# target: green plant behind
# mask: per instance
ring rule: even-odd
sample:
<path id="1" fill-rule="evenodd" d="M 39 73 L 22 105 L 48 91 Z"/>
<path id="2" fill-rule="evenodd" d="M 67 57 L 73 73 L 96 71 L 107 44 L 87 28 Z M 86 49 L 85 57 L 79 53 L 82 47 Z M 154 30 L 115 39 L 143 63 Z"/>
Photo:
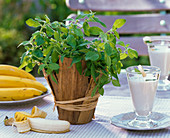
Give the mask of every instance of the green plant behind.
<path id="1" fill-rule="evenodd" d="M 86 76 L 92 76 L 96 84 L 96 85 L 92 93 L 93 97 L 97 89 L 102 96 L 104 92 L 103 86 L 111 81 L 114 86 L 120 86 L 118 76 L 121 70 L 122 64 L 121 60 L 122 60 L 129 56 L 131 58 L 138 57 L 137 52 L 129 47 L 129 44 L 125 44 L 121 41 L 116 41 L 119 39 L 119 35 L 117 29 L 121 27 L 125 24 L 126 20 L 124 19 L 117 19 L 114 23 L 112 28 L 108 31 L 105 34 L 102 29 L 96 26 L 89 26 L 89 22 L 96 22 L 100 24 L 104 27 L 107 26 L 102 22 L 92 13 L 79 15 L 74 19 L 70 18 L 65 20 L 70 22 L 67 26 L 61 22 L 55 21 L 51 23 L 49 18 L 46 15 L 44 20 L 38 17 L 34 20 L 29 18 L 26 22 L 29 26 L 33 27 L 37 27 L 40 29 L 33 34 L 29 41 L 24 41 L 19 45 L 24 45 L 26 51 L 23 55 L 21 59 L 21 64 L 20 68 L 25 67 L 26 71 L 30 72 L 37 63 L 39 66 L 39 71 L 45 69 L 46 73 L 51 76 L 53 80 L 57 83 L 52 74 L 54 72 L 58 73 L 60 67 L 58 63 L 60 59 L 62 63 L 65 57 L 73 59 L 70 67 L 74 64 L 76 65 L 76 68 L 80 74 L 84 74 Z M 86 61 L 87 68 L 82 72 L 82 68 L 81 63 L 82 60 Z M 86 40 L 85 36 L 98 36 L 97 39 L 93 39 L 92 41 Z M 116 48 L 116 43 L 124 48 L 123 52 L 120 48 Z"/>

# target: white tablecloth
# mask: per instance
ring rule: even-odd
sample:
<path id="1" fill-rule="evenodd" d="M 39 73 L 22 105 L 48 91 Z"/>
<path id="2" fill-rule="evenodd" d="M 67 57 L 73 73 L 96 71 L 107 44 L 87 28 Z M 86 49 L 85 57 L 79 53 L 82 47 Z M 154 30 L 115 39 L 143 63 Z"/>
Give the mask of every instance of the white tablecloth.
<path id="1" fill-rule="evenodd" d="M 80 125 L 71 125 L 71 131 L 66 133 L 60 134 L 51 134 L 39 133 L 31 131 L 23 134 L 18 133 L 15 127 L 8 126 L 4 126 L 3 121 L 6 116 L 13 117 L 16 111 L 25 111 L 31 114 L 32 107 L 36 105 L 39 108 L 47 112 L 47 117 L 45 118 L 52 119 L 57 119 L 57 111 L 53 112 L 53 108 L 54 104 L 52 94 L 40 100 L 19 104 L 14 105 L 8 104 L 10 105 L 4 105 L 0 104 L 0 138 L 58 138 L 62 137 L 71 138 L 123 138 L 128 137 L 132 138 L 143 137 L 169 138 L 170 136 L 170 128 L 160 130 L 152 131 L 133 131 L 127 130 L 113 126 L 110 122 L 110 118 L 115 115 L 119 114 L 133 111 L 133 108 L 131 100 L 129 96 L 129 92 L 128 87 L 125 79 L 125 82 L 122 81 L 122 87 L 116 88 L 109 84 L 105 86 L 105 95 L 100 97 L 96 108 L 95 115 L 96 118 L 88 124 Z M 164 113 L 170 116 L 170 102 L 169 95 L 170 97 L 170 92 L 167 92 L 166 95 L 163 93 L 158 93 L 155 102 L 153 111 Z M 46 81 L 41 78 L 40 81 L 46 84 Z"/>

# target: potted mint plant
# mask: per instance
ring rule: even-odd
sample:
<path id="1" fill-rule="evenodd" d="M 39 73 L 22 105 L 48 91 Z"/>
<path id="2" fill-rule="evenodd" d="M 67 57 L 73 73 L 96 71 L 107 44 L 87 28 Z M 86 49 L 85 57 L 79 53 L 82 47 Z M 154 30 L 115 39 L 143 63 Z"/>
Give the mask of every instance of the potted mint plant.
<path id="1" fill-rule="evenodd" d="M 28 19 L 25 23 L 29 26 L 38 28 L 38 30 L 32 34 L 32 36 L 29 41 L 22 42 L 19 46 L 22 45 L 25 47 L 26 51 L 21 58 L 21 64 L 20 68 L 25 67 L 26 71 L 31 71 L 37 63 L 39 67 L 38 72 L 43 71 L 46 79 L 48 83 L 51 88 L 54 99 L 55 105 L 57 106 L 59 117 L 59 119 L 66 120 L 73 124 L 82 124 L 90 122 L 92 120 L 99 95 L 99 94 L 103 95 L 104 91 L 103 86 L 111 82 L 115 86 L 120 86 L 119 81 L 118 74 L 120 73 L 122 65 L 121 61 L 127 57 L 133 58 L 138 56 L 137 52 L 129 47 L 129 44 L 125 44 L 121 41 L 116 41 L 119 39 L 119 35 L 117 29 L 121 27 L 125 24 L 126 20 L 124 19 L 118 19 L 114 22 L 113 26 L 109 31 L 105 32 L 100 28 L 96 26 L 90 26 L 88 22 L 95 22 L 100 24 L 101 26 L 106 27 L 106 25 L 96 17 L 95 18 L 94 13 L 90 12 L 89 14 L 84 14 L 78 15 L 75 19 L 69 18 L 65 20 L 70 23 L 67 25 L 59 21 L 50 22 L 50 19 L 46 16 L 42 19 L 38 17 L 34 19 Z M 95 39 L 90 41 L 86 38 L 89 36 L 95 36 Z M 124 51 L 117 47 L 117 45 L 123 46 Z"/>

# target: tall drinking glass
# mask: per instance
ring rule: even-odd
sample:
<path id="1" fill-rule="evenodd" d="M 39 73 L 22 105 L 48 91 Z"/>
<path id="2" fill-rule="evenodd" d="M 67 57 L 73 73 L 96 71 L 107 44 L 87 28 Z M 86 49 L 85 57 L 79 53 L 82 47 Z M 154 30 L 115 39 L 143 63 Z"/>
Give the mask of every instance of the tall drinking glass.
<path id="1" fill-rule="evenodd" d="M 141 128 L 153 128 L 157 126 L 158 126 L 158 124 L 157 122 L 150 119 L 150 115 L 152 111 L 155 95 L 156 94 L 157 86 L 160 74 L 160 70 L 158 67 L 150 66 L 143 66 L 143 69 L 146 75 L 144 78 L 140 72 L 136 72 L 137 69 L 138 71 L 138 66 L 131 66 L 126 69 L 127 74 L 127 78 L 131 94 L 132 100 L 134 107 L 135 115 L 136 113 L 136 118 L 128 123 L 129 126 Z"/>
<path id="2" fill-rule="evenodd" d="M 168 41 L 169 40 L 165 40 L 161 39 L 163 40 L 158 39 L 152 40 L 151 37 L 144 37 L 143 39 L 145 43 L 146 45 L 147 43 L 148 49 L 149 57 L 151 65 L 152 66 L 156 66 L 160 68 L 161 69 L 161 73 L 160 78 L 158 85 L 158 89 L 156 90 L 161 91 L 165 91 L 170 90 L 170 81 L 167 80 L 170 69 L 170 40 Z"/>

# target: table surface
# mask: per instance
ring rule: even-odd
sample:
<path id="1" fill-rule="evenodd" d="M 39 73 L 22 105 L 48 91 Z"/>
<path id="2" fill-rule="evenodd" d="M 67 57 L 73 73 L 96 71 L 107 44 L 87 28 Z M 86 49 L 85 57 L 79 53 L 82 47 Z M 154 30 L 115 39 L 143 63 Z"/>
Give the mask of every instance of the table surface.
<path id="1" fill-rule="evenodd" d="M 46 96 L 45 98 L 34 101 L 21 103 L 17 104 L 0 104 L 0 138 L 51 138 L 51 137 L 55 138 L 59 137 L 76 138 L 114 138 L 120 138 L 128 137 L 132 138 L 143 137 L 147 138 L 148 137 L 166 138 L 170 137 L 170 127 L 165 129 L 160 130 L 148 131 L 134 131 L 122 129 L 110 124 L 111 117 L 119 114 L 133 111 L 133 107 L 127 82 L 126 75 L 123 71 L 119 76 L 121 87 L 115 87 L 111 85 L 113 84 L 108 84 L 104 86 L 105 92 L 104 96 L 100 96 L 96 109 L 95 114 L 95 119 L 90 122 L 90 123 L 82 125 L 71 125 L 70 128 L 71 131 L 66 133 L 60 134 L 53 134 L 39 133 L 31 131 L 23 134 L 18 133 L 15 127 L 8 126 L 4 126 L 3 121 L 5 116 L 12 117 L 16 111 L 25 111 L 31 114 L 32 107 L 35 106 L 47 112 L 47 119 L 57 119 L 57 113 L 56 109 L 53 113 L 53 108 L 54 104 L 52 95 Z M 166 92 L 157 92 L 154 105 L 153 111 L 154 111 L 170 115 L 170 91 Z M 49 86 L 44 78 L 38 78 L 36 79 L 42 83 L 50 90 Z"/>

